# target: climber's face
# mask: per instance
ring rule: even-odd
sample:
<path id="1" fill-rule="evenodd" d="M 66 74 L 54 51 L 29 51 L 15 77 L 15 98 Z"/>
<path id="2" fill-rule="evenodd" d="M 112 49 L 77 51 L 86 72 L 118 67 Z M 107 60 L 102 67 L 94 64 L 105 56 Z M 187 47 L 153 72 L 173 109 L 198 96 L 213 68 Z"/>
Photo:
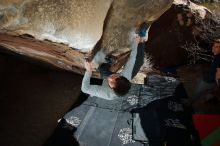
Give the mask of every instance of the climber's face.
<path id="1" fill-rule="evenodd" d="M 107 78 L 109 85 L 112 89 L 115 88 L 116 84 L 116 79 L 120 76 L 117 74 L 113 74 L 111 75 Z"/>
<path id="2" fill-rule="evenodd" d="M 213 44 L 212 51 L 215 56 L 216 55 L 220 54 L 220 42 L 216 42 Z"/>

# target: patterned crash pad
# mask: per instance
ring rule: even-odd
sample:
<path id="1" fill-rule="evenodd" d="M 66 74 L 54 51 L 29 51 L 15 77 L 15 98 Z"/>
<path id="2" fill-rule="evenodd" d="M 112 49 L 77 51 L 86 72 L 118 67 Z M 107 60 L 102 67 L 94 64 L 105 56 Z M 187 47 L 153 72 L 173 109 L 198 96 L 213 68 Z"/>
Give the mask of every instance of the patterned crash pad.
<path id="1" fill-rule="evenodd" d="M 74 133 L 74 136 L 77 140 L 82 146 L 119 146 L 123 145 L 130 146 L 140 146 L 145 145 L 138 141 L 133 140 L 132 121 L 132 114 L 129 112 L 134 108 L 147 106 L 150 103 L 154 101 L 172 96 L 174 96 L 176 89 L 180 82 L 176 79 L 171 77 L 167 77 L 156 75 L 154 75 L 149 77 L 146 85 L 132 84 L 131 88 L 129 92 L 126 96 L 117 98 L 116 100 L 111 100 L 111 101 L 100 98 L 94 97 L 88 97 L 86 101 L 66 114 L 64 118 L 66 121 L 77 129 Z"/>

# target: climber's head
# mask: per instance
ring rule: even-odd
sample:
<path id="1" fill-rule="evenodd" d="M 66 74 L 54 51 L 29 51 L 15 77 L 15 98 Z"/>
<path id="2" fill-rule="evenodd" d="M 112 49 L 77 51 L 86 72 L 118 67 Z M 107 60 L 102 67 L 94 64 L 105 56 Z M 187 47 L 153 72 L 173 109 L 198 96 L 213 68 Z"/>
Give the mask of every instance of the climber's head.
<path id="1" fill-rule="evenodd" d="M 111 75 L 107 78 L 109 86 L 111 87 L 109 88 L 112 88 L 117 95 L 122 96 L 126 94 L 126 92 L 127 94 L 129 90 L 131 86 L 131 85 L 130 81 L 126 78 L 122 76 L 120 76 L 117 74 L 113 74 Z"/>

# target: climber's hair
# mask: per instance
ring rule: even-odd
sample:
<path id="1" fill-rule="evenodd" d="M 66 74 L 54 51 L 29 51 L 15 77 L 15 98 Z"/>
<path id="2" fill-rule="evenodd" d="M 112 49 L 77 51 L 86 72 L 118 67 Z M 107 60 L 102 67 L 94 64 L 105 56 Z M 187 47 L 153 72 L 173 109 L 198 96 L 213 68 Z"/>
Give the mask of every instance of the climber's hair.
<path id="1" fill-rule="evenodd" d="M 120 96 L 123 96 L 128 93 L 129 89 L 130 89 L 131 85 L 130 81 L 126 78 L 122 76 L 120 76 L 117 78 L 116 79 L 115 87 L 113 89 L 116 94 Z"/>

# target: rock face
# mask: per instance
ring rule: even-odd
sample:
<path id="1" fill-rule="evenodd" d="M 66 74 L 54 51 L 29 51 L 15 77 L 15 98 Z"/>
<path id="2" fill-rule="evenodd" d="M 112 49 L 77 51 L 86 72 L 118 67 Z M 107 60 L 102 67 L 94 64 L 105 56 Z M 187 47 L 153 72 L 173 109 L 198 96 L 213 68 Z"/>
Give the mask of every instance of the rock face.
<path id="1" fill-rule="evenodd" d="M 11 51 L 23 55 L 30 57 L 33 59 L 36 59 L 36 61 L 40 61 L 43 63 L 48 63 L 54 66 L 65 70 L 74 71 L 75 73 L 82 74 L 84 73 L 83 66 L 82 62 L 84 54 L 81 53 L 68 47 L 61 44 L 49 42 L 47 41 L 40 41 L 35 39 L 28 36 L 14 36 L 6 34 L 0 34 L 0 46 L 4 46 L 2 47 L 4 48 L 0 47 L 1 51 L 3 49 L 7 51 Z"/>
<path id="2" fill-rule="evenodd" d="M 172 0 L 156 0 L 158 1 L 152 0 L 117 0 L 113 1 L 112 6 L 105 25 L 104 30 L 102 43 L 102 47 L 107 51 L 105 52 L 113 52 L 116 54 L 114 55 L 120 54 L 127 51 L 129 46 L 129 35 L 134 29 L 136 27 L 145 21 L 149 22 L 153 22 L 154 21 L 158 18 L 171 6 L 172 2 Z"/>
<path id="3" fill-rule="evenodd" d="M 118 63 L 111 69 L 114 71 L 118 70 L 126 61 L 129 55 L 129 49 L 130 32 L 144 22 L 152 23 L 149 36 L 149 40 L 146 44 L 146 52 L 150 54 L 154 66 L 158 68 L 163 68 L 169 66 L 175 66 L 188 63 L 190 59 L 195 62 L 205 56 L 200 56 L 201 50 L 206 51 L 205 55 L 210 53 L 211 43 L 215 29 L 218 24 L 213 18 L 211 13 L 205 7 L 199 6 L 193 3 L 182 0 L 94 0 L 84 0 L 80 1 L 76 0 L 2 0 L 0 3 L 0 45 L 7 49 L 17 53 L 49 63 L 57 67 L 77 73 L 82 74 L 84 73 L 83 61 L 85 56 L 93 56 L 98 49 L 103 49 L 108 53 L 113 54 L 116 58 Z M 216 33 L 218 37 L 220 33 Z M 201 49 L 199 51 L 194 49 Z"/>
<path id="4" fill-rule="evenodd" d="M 1 0 L 0 5 L 0 30 L 1 34 L 0 39 L 0 45 L 13 51 L 25 55 L 29 56 L 51 63 L 56 66 L 79 73 L 75 68 L 83 69 L 82 61 L 84 56 L 91 52 L 97 42 L 101 39 L 100 47 L 105 48 L 107 52 L 115 52 L 118 57 L 122 57 L 124 61 L 120 62 L 117 68 L 119 68 L 125 61 L 128 55 L 129 45 L 128 40 L 131 29 L 146 21 L 154 21 L 170 7 L 173 1 L 174 0 L 94 0 L 43 0 Z M 31 36 L 34 38 L 24 37 L 13 37 L 22 35 Z M 62 44 L 55 44 L 51 42 L 56 42 Z"/>
<path id="5" fill-rule="evenodd" d="M 96 0 L 96 3 L 92 0 L 81 0 L 83 1 L 75 0 L 27 0 L 23 1 L 19 0 L 15 0 L 7 1 L 4 0 L 0 2 L 1 9 L 0 13 L 2 17 L 1 16 L 0 26 L 1 32 L 7 32 L 21 34 L 28 34 L 33 36 L 37 39 L 42 40 L 46 39 L 52 41 L 66 44 L 70 47 L 84 51 L 90 51 L 100 38 L 102 34 L 102 28 L 106 15 L 111 4 L 112 0 Z"/>

